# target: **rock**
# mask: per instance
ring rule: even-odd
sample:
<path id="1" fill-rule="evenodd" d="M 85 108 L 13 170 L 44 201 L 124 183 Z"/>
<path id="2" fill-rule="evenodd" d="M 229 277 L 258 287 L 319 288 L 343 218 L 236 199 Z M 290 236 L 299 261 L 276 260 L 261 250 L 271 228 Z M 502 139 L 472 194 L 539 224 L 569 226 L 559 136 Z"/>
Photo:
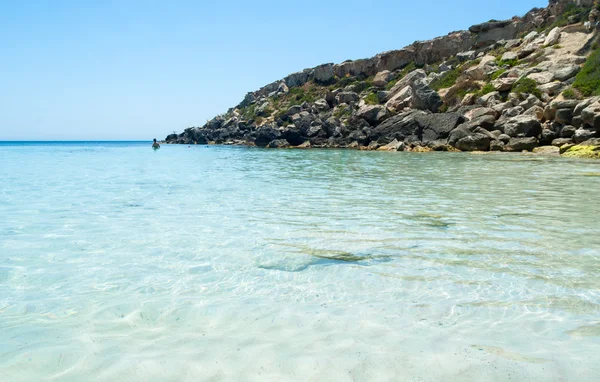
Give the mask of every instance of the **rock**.
<path id="1" fill-rule="evenodd" d="M 600 159 L 600 145 L 574 145 L 569 147 L 562 153 L 563 149 L 561 148 L 562 155 L 565 157 L 576 158 Z"/>
<path id="2" fill-rule="evenodd" d="M 310 71 L 301 71 L 303 72 L 299 72 L 291 74 L 284 79 L 284 81 L 289 88 L 298 87 L 303 85 L 308 81 L 310 73 Z"/>
<path id="3" fill-rule="evenodd" d="M 417 119 L 418 116 L 426 115 L 427 113 L 416 110 L 412 110 L 394 116 L 386 120 L 376 127 L 369 130 L 367 135 L 370 141 L 377 141 L 383 144 L 387 144 L 395 139 L 399 141 L 404 141 L 412 136 L 417 137 L 417 141 L 422 132 L 422 128 Z"/>
<path id="4" fill-rule="evenodd" d="M 501 60 L 506 61 L 510 61 L 518 59 L 518 57 L 517 53 L 509 51 L 509 52 L 504 53 L 501 59 Z"/>
<path id="5" fill-rule="evenodd" d="M 597 130 L 600 130 L 600 103 L 596 103 L 587 107 L 581 111 L 581 116 L 584 122 L 588 125 L 592 127 Z"/>
<path id="6" fill-rule="evenodd" d="M 290 107 L 287 112 L 287 115 L 292 115 L 300 113 L 302 111 L 302 107 L 299 105 L 294 105 Z"/>
<path id="7" fill-rule="evenodd" d="M 467 111 L 464 115 L 464 117 L 468 120 L 473 120 L 483 116 L 489 115 L 495 117 L 497 113 L 494 109 L 486 107 L 479 107 Z"/>
<path id="8" fill-rule="evenodd" d="M 360 99 L 359 95 L 357 93 L 353 92 L 341 92 L 336 95 L 336 100 L 338 104 L 346 103 L 347 104 L 353 104 L 357 103 Z"/>
<path id="9" fill-rule="evenodd" d="M 543 104 L 535 95 L 531 94 L 529 94 L 526 99 L 522 102 L 519 103 L 519 106 L 524 108 L 522 109 L 527 110 L 535 106 L 543 106 Z"/>
<path id="10" fill-rule="evenodd" d="M 388 110 L 385 106 L 380 105 L 364 105 L 357 111 L 356 116 L 364 119 L 372 126 L 377 126 L 391 115 Z"/>
<path id="11" fill-rule="evenodd" d="M 486 135 L 479 133 L 473 133 L 473 134 L 462 138 L 457 141 L 455 147 L 462 151 L 489 151 L 490 147 L 490 138 Z"/>
<path id="12" fill-rule="evenodd" d="M 325 99 L 320 99 L 316 101 L 315 100 L 314 106 L 315 104 L 316 109 L 321 112 L 325 112 L 331 109 L 329 105 Z"/>
<path id="13" fill-rule="evenodd" d="M 532 116 L 522 115 L 514 117 L 507 121 L 504 127 L 504 133 L 512 137 L 536 137 L 540 135 L 542 130 L 541 124 L 537 118 Z"/>
<path id="14" fill-rule="evenodd" d="M 451 132 L 456 128 L 458 124 L 463 122 L 463 118 L 460 113 L 453 112 L 449 113 L 444 113 L 420 115 L 415 118 L 421 127 L 422 142 L 429 142 L 447 138 Z"/>
<path id="15" fill-rule="evenodd" d="M 326 136 L 326 134 L 322 128 L 322 126 L 320 125 L 313 125 L 312 127 L 311 125 L 306 134 L 309 137 Z"/>
<path id="16" fill-rule="evenodd" d="M 511 137 L 505 134 L 501 134 L 497 139 L 501 141 L 505 144 L 506 144 L 510 141 Z"/>
<path id="17" fill-rule="evenodd" d="M 579 101 L 575 100 L 562 100 L 560 101 L 553 101 L 550 105 L 552 108 L 556 110 L 561 109 L 568 109 L 572 110 L 578 105 Z"/>
<path id="18" fill-rule="evenodd" d="M 401 142 L 396 139 L 394 139 L 394 140 L 386 145 L 380 147 L 376 150 L 383 151 L 403 151 L 405 146 L 406 145 L 402 142 Z"/>
<path id="19" fill-rule="evenodd" d="M 571 124 L 573 117 L 573 111 L 572 109 L 568 109 L 564 108 L 566 109 L 558 109 L 556 113 L 555 120 L 558 123 L 565 125 Z"/>
<path id="20" fill-rule="evenodd" d="M 524 112 L 523 115 L 527 115 L 536 117 L 539 120 L 543 120 L 544 118 L 544 110 L 542 107 L 538 106 L 533 106 Z"/>
<path id="21" fill-rule="evenodd" d="M 325 84 L 330 83 L 334 78 L 334 71 L 333 64 L 326 64 L 318 66 L 314 69 L 313 75 L 315 80 L 316 81 L 323 84 Z"/>
<path id="22" fill-rule="evenodd" d="M 378 72 L 375 77 L 373 81 L 374 86 L 376 86 L 382 88 L 386 86 L 389 81 L 393 78 L 393 73 L 388 70 L 383 70 L 385 71 Z"/>
<path id="23" fill-rule="evenodd" d="M 274 140 L 268 143 L 267 148 L 286 148 L 290 147 L 290 145 L 288 141 L 284 139 L 276 139 L 278 140 Z"/>
<path id="24" fill-rule="evenodd" d="M 279 140 L 281 135 L 278 129 L 268 126 L 263 126 L 257 130 L 257 135 L 255 139 L 255 145 L 259 147 L 265 147 L 272 141 Z"/>
<path id="25" fill-rule="evenodd" d="M 295 148 L 302 149 L 306 149 L 311 148 L 311 144 L 308 140 L 303 143 L 297 146 L 295 146 Z"/>
<path id="26" fill-rule="evenodd" d="M 504 151 L 505 143 L 499 140 L 491 140 L 490 143 L 490 151 Z"/>
<path id="27" fill-rule="evenodd" d="M 560 155 L 560 150 L 558 147 L 552 146 L 539 146 L 541 147 L 536 147 L 532 149 L 533 153 L 543 155 Z"/>
<path id="28" fill-rule="evenodd" d="M 551 46 L 557 44 L 561 36 L 561 31 L 559 27 L 556 27 L 550 31 L 544 42 L 545 47 L 546 46 Z"/>
<path id="29" fill-rule="evenodd" d="M 395 84 L 390 91 L 392 97 L 398 92 L 408 86 L 413 86 L 415 82 L 427 78 L 427 75 L 425 71 L 421 69 L 418 69 L 411 72 L 404 77 Z"/>
<path id="30" fill-rule="evenodd" d="M 563 138 L 572 138 L 577 130 L 574 126 L 569 126 L 571 125 L 567 126 L 564 126 L 560 131 L 560 137 Z"/>
<path id="31" fill-rule="evenodd" d="M 370 142 L 368 146 L 367 145 L 367 150 L 377 150 L 381 145 L 377 142 Z"/>
<path id="32" fill-rule="evenodd" d="M 428 110 L 436 113 L 439 109 L 442 106 L 443 102 L 439 94 L 424 83 L 422 79 L 414 83 L 413 88 L 413 107 L 417 109 L 424 110 Z"/>
<path id="33" fill-rule="evenodd" d="M 461 52 L 456 54 L 456 57 L 462 62 L 470 61 L 475 59 L 476 57 L 477 52 L 475 51 L 468 51 L 464 52 Z"/>
<path id="34" fill-rule="evenodd" d="M 504 77 L 506 78 L 499 78 L 495 80 L 494 79 L 491 83 L 495 90 L 501 92 L 505 91 L 509 91 L 518 79 L 519 78 L 508 77 Z"/>
<path id="35" fill-rule="evenodd" d="M 567 144 L 572 144 L 573 142 L 573 140 L 569 138 L 557 138 L 552 141 L 552 146 L 560 147 Z"/>
<path id="36" fill-rule="evenodd" d="M 484 95 L 477 100 L 477 103 L 482 106 L 493 107 L 493 106 L 499 104 L 500 94 L 498 91 L 495 91 Z"/>
<path id="37" fill-rule="evenodd" d="M 461 105 L 466 106 L 472 105 L 475 103 L 476 99 L 476 95 L 473 93 L 467 93 L 463 98 L 461 102 Z"/>
<path id="38" fill-rule="evenodd" d="M 549 72 L 540 72 L 538 73 L 533 73 L 528 75 L 527 78 L 534 80 L 538 85 L 542 85 L 547 84 L 551 82 L 555 79 L 555 75 L 553 73 Z"/>
<path id="39" fill-rule="evenodd" d="M 572 138 L 574 142 L 574 143 L 578 144 L 588 140 L 595 137 L 597 132 L 581 128 L 579 130 L 578 128 Z"/>
<path id="40" fill-rule="evenodd" d="M 540 143 L 546 145 L 550 144 L 557 138 L 557 134 L 553 130 L 547 129 L 543 129 L 541 134 Z"/>
<path id="41" fill-rule="evenodd" d="M 518 39 L 507 40 L 504 46 L 507 49 L 512 49 L 517 47 L 521 45 L 521 41 L 522 40 Z"/>
<path id="42" fill-rule="evenodd" d="M 538 144 L 538 140 L 534 137 L 525 137 L 521 138 L 511 138 L 507 146 L 505 146 L 505 151 L 520 152 L 525 150 L 530 151 L 534 149 Z"/>
<path id="43" fill-rule="evenodd" d="M 523 44 L 527 44 L 535 40 L 538 36 L 538 32 L 534 31 L 532 31 L 523 38 Z"/>
<path id="44" fill-rule="evenodd" d="M 554 75 L 554 78 L 560 81 L 566 81 L 576 76 L 579 71 L 581 70 L 580 66 L 572 64 L 573 65 L 558 65 L 550 67 L 549 71 Z"/>
<path id="45" fill-rule="evenodd" d="M 385 105 L 388 108 L 393 109 L 399 111 L 406 107 L 410 105 L 412 101 L 413 91 L 411 86 L 406 86 L 394 95 Z"/>
<path id="46" fill-rule="evenodd" d="M 563 86 L 561 82 L 555 81 L 553 82 L 548 83 L 538 86 L 538 87 L 541 91 L 547 94 L 552 96 L 558 94 L 562 88 Z"/>

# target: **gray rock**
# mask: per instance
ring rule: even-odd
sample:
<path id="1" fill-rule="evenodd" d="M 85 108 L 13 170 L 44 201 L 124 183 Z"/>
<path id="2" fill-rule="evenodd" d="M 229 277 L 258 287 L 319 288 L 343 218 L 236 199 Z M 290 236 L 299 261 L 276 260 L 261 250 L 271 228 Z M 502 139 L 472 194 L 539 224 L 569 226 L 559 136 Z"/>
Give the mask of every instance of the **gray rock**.
<path id="1" fill-rule="evenodd" d="M 341 92 L 336 95 L 336 100 L 338 104 L 344 103 L 348 104 L 352 104 L 357 103 L 360 99 L 359 95 L 357 93 L 351 92 Z"/>
<path id="2" fill-rule="evenodd" d="M 452 131 L 464 120 L 460 113 L 453 112 L 449 113 L 444 113 L 420 115 L 415 118 L 421 127 L 422 142 L 429 142 L 447 138 Z"/>
<path id="3" fill-rule="evenodd" d="M 538 146 L 538 142 L 537 138 L 533 137 L 523 137 L 519 138 L 511 138 L 507 146 L 505 146 L 505 151 L 519 152 L 524 151 L 531 151 Z"/>
<path id="4" fill-rule="evenodd" d="M 439 94 L 428 86 L 421 80 L 415 82 L 413 86 L 414 95 L 413 96 L 413 104 L 414 108 L 424 110 L 428 110 L 436 113 L 439 109 L 442 106 L 443 102 Z"/>
<path id="5" fill-rule="evenodd" d="M 357 111 L 356 116 L 364 119 L 372 126 L 377 126 L 391 115 L 388 110 L 384 105 L 364 105 Z"/>
<path id="6" fill-rule="evenodd" d="M 566 144 L 572 144 L 573 142 L 574 141 L 570 138 L 557 138 L 552 141 L 552 146 L 560 147 Z"/>
<path id="7" fill-rule="evenodd" d="M 461 52 L 457 54 L 456 55 L 457 58 L 462 62 L 474 60 L 476 57 L 476 51 L 467 51 L 465 52 Z"/>
<path id="8" fill-rule="evenodd" d="M 560 137 L 563 138 L 572 138 L 577 130 L 574 126 L 564 126 L 560 131 Z"/>
<path id="9" fill-rule="evenodd" d="M 280 139 L 281 136 L 280 131 L 270 126 L 263 126 L 257 130 L 257 135 L 255 139 L 255 145 L 259 147 L 265 147 L 272 141 Z"/>
<path id="10" fill-rule="evenodd" d="M 565 81 L 572 78 L 576 76 L 581 69 L 578 65 L 560 65 L 558 66 L 552 66 L 549 70 L 554 76 L 554 78 L 560 81 Z"/>
<path id="11" fill-rule="evenodd" d="M 507 121 L 504 127 L 504 133 L 512 137 L 535 137 L 539 136 L 542 130 L 541 124 L 536 117 L 523 115 L 521 116 L 514 117 Z"/>
<path id="12" fill-rule="evenodd" d="M 317 66 L 314 70 L 313 75 L 316 82 L 327 84 L 325 83 L 330 83 L 334 78 L 334 71 L 333 64 L 322 64 L 324 65 Z"/>
<path id="13" fill-rule="evenodd" d="M 487 135 L 479 133 L 472 133 L 471 135 L 464 137 L 460 139 L 456 142 L 455 147 L 462 151 L 489 151 L 490 147 L 490 139 Z"/>
<path id="14" fill-rule="evenodd" d="M 509 61 L 518 59 L 518 57 L 517 53 L 509 51 L 509 52 L 504 53 L 501 59 L 504 61 Z"/>
<path id="15" fill-rule="evenodd" d="M 600 130 L 600 103 L 595 103 L 590 105 L 581 111 L 581 116 L 584 122 L 588 125 L 592 127 L 597 130 Z"/>
<path id="16" fill-rule="evenodd" d="M 325 99 L 318 99 L 320 100 L 315 101 L 314 105 L 318 111 L 323 112 L 330 110 L 330 106 L 329 105 Z"/>
<path id="17" fill-rule="evenodd" d="M 533 73 L 528 75 L 527 78 L 534 80 L 538 85 L 542 85 L 547 84 L 553 81 L 555 77 L 554 73 L 548 72 L 541 72 L 537 73 Z"/>
<path id="18" fill-rule="evenodd" d="M 540 143 L 544 145 L 546 145 L 550 144 L 557 138 L 557 134 L 553 130 L 547 129 L 543 129 L 541 134 Z"/>
<path id="19" fill-rule="evenodd" d="M 556 113 L 555 120 L 558 123 L 565 125 L 571 124 L 573 117 L 573 110 L 564 108 L 565 109 L 558 109 Z"/>
<path id="20" fill-rule="evenodd" d="M 558 147 L 552 146 L 542 146 L 540 147 L 536 147 L 532 150 L 534 154 L 545 155 L 560 155 L 560 150 Z"/>
<path id="21" fill-rule="evenodd" d="M 394 139 L 394 140 L 386 145 L 380 147 L 376 150 L 383 151 L 403 151 L 405 147 L 405 146 L 404 142 L 401 142 L 396 139 Z"/>
<path id="22" fill-rule="evenodd" d="M 544 42 L 545 47 L 546 46 L 551 46 L 557 44 L 561 36 L 561 29 L 558 27 L 556 27 L 550 31 Z"/>
<path id="23" fill-rule="evenodd" d="M 596 137 L 596 132 L 591 130 L 580 128 L 575 133 L 572 138 L 574 142 L 574 143 L 578 144 L 593 138 Z"/>
<path id="24" fill-rule="evenodd" d="M 504 151 L 505 143 L 499 140 L 493 140 L 491 141 L 490 142 L 490 151 Z"/>
<path id="25" fill-rule="evenodd" d="M 290 145 L 288 141 L 284 139 L 276 139 L 278 140 L 274 140 L 268 143 L 267 148 L 286 148 L 290 147 Z"/>
<path id="26" fill-rule="evenodd" d="M 287 115 L 292 115 L 300 113 L 302 111 L 302 107 L 299 105 L 294 105 L 290 107 L 287 112 Z"/>
<path id="27" fill-rule="evenodd" d="M 538 86 L 539 90 L 549 95 L 555 95 L 559 93 L 563 86 L 561 82 L 555 81 L 553 82 L 547 83 L 543 85 Z"/>
<path id="28" fill-rule="evenodd" d="M 392 73 L 388 70 L 384 70 L 376 74 L 376 75 L 373 81 L 374 86 L 381 87 L 379 88 L 385 87 L 388 82 L 394 77 Z"/>

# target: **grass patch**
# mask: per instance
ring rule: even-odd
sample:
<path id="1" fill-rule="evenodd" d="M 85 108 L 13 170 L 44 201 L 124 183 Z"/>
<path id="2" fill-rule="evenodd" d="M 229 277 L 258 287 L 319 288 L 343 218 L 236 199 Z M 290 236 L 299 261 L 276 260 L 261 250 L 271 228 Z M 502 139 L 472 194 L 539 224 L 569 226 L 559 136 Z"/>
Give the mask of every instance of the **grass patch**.
<path id="1" fill-rule="evenodd" d="M 504 69 L 499 69 L 491 74 L 491 77 L 490 77 L 492 81 L 497 79 L 508 70 Z"/>
<path id="2" fill-rule="evenodd" d="M 464 97 L 468 94 L 472 93 L 476 93 L 481 89 L 480 85 L 476 81 L 468 80 L 463 80 L 458 81 L 454 86 L 450 88 L 448 92 L 444 97 L 444 102 L 448 107 L 453 106 L 460 104 Z"/>
<path id="3" fill-rule="evenodd" d="M 491 83 L 487 83 L 477 94 L 478 97 L 481 97 L 492 92 L 496 91 L 494 87 Z"/>
<path id="4" fill-rule="evenodd" d="M 376 93 L 370 93 L 364 100 L 366 104 L 371 105 L 375 105 L 379 104 L 379 99 Z"/>
<path id="5" fill-rule="evenodd" d="M 565 99 L 576 100 L 580 100 L 583 98 L 581 94 L 577 91 L 572 88 L 569 88 L 562 92 L 562 94 Z"/>
<path id="6" fill-rule="evenodd" d="M 585 20 L 588 16 L 591 9 L 580 8 L 575 3 L 571 3 L 566 6 L 565 10 L 562 14 L 558 16 L 557 20 L 551 25 L 546 30 L 551 30 L 557 27 L 561 27 L 565 26 L 569 24 L 569 20 L 572 16 L 576 16 L 575 23 Z"/>
<path id="7" fill-rule="evenodd" d="M 529 78 L 522 78 L 515 83 L 512 88 L 512 91 L 522 96 L 524 94 L 533 94 L 538 98 L 542 98 L 542 94 L 538 87 L 537 88 L 537 83 L 533 80 Z"/>
<path id="8" fill-rule="evenodd" d="M 502 60 L 502 58 L 500 56 L 498 59 L 497 57 L 496 63 L 499 67 L 503 67 L 507 66 L 507 67 L 511 68 L 520 64 L 520 62 L 517 58 L 509 60 Z"/>
<path id="9" fill-rule="evenodd" d="M 443 73 L 440 77 L 432 81 L 430 85 L 431 88 L 437 91 L 444 88 L 448 88 L 454 85 L 458 79 L 462 72 L 459 67 L 456 68 Z"/>
<path id="10" fill-rule="evenodd" d="M 591 96 L 600 95 L 600 49 L 595 49 L 590 55 L 586 61 L 582 70 L 577 75 L 573 84 L 573 87 L 579 91 L 583 96 Z"/>

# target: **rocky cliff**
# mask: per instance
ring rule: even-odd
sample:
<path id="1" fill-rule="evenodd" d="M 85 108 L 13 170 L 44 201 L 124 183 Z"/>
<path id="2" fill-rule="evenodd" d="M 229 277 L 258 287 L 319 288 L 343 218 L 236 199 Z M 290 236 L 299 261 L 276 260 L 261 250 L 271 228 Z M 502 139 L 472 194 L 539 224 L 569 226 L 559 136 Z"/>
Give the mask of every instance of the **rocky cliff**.
<path id="1" fill-rule="evenodd" d="M 428 41 L 418 41 L 403 49 L 381 53 L 372 58 L 333 64 L 325 64 L 295 73 L 248 94 L 240 104 L 202 126 L 188 128 L 181 134 L 171 134 L 166 139 L 166 143 L 241 144 L 272 148 L 293 147 L 339 147 L 374 150 L 447 151 L 518 151 L 529 150 L 600 157 L 600 51 L 596 43 L 600 5 L 595 0 L 550 0 L 547 8 L 530 10 L 525 16 L 502 21 L 493 20 Z"/>

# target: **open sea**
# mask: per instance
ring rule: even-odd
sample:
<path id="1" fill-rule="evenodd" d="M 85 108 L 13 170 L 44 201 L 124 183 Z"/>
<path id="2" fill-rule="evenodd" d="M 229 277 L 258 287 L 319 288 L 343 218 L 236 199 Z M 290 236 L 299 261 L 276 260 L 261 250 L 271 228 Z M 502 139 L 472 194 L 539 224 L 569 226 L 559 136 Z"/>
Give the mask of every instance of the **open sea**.
<path id="1" fill-rule="evenodd" d="M 0 381 L 15 381 L 600 381 L 600 161 L 574 160 L 517 154 L 419 153 L 364 152 L 344 150 L 269 150 L 243 147 L 165 146 L 154 152 L 148 142 L 78 142 L 36 143 L 0 142 Z"/>

